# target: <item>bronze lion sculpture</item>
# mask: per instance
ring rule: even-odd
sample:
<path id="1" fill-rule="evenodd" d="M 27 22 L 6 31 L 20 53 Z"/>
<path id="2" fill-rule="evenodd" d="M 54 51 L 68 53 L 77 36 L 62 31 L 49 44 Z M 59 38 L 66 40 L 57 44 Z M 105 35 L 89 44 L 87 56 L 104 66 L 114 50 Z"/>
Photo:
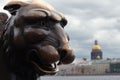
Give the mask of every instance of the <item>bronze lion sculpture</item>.
<path id="1" fill-rule="evenodd" d="M 4 6 L 4 9 L 8 11 L 12 15 L 8 18 L 7 14 L 3 13 L 0 13 L 0 18 L 2 25 L 0 25 L 0 74 L 0 80 L 37 80 L 37 77 L 43 75 L 52 75 L 58 72 L 59 70 L 58 65 L 63 64 L 67 64 L 72 63 L 75 57 L 71 48 L 69 44 L 69 38 L 65 31 L 64 32 L 64 28 L 67 23 L 67 21 L 65 17 L 60 13 L 56 12 L 54 8 L 48 4 L 42 1 L 31 0 L 26 2 L 18 0 L 13 0 Z"/>

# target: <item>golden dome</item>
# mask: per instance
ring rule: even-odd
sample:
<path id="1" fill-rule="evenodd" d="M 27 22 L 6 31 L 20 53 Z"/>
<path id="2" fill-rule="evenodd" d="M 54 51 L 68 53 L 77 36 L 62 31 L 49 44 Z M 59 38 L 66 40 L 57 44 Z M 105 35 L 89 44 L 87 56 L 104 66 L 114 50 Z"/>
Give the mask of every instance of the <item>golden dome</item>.
<path id="1" fill-rule="evenodd" d="M 94 45 L 92 48 L 92 50 L 101 50 L 101 47 L 98 45 Z"/>
<path id="2" fill-rule="evenodd" d="M 92 50 L 101 50 L 101 48 L 98 44 L 96 39 L 95 41 L 95 44 L 93 45 Z"/>

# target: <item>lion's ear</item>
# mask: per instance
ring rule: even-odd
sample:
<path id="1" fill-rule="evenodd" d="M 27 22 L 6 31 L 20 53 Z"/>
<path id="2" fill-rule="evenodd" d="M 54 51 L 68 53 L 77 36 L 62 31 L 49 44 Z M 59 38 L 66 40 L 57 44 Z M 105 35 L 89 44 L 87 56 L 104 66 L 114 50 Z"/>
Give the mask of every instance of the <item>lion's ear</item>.
<path id="1" fill-rule="evenodd" d="M 6 5 L 4 8 L 4 9 L 9 11 L 12 15 L 15 15 L 17 10 L 21 7 L 19 4 L 14 4 L 10 5 Z"/>
<path id="2" fill-rule="evenodd" d="M 15 1 L 17 0 L 13 1 L 15 0 L 11 1 L 7 4 L 5 5 L 3 9 L 7 10 L 8 11 L 13 15 L 15 15 L 17 11 L 18 10 L 23 6 L 27 5 L 25 4 L 27 3 L 20 1 Z"/>

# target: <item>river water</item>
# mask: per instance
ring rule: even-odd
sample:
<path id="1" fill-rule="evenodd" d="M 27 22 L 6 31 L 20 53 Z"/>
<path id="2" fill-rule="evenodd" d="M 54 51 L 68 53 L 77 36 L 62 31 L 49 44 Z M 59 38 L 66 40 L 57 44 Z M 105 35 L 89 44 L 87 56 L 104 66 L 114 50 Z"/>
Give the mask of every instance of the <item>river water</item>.
<path id="1" fill-rule="evenodd" d="M 120 75 L 109 75 L 105 76 L 43 76 L 37 79 L 38 80 L 120 80 Z"/>

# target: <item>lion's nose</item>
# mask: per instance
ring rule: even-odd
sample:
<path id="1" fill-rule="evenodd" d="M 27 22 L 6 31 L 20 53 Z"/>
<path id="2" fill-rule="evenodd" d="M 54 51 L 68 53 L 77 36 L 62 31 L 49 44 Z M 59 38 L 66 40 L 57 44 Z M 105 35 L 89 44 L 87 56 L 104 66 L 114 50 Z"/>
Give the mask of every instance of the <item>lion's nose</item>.
<path id="1" fill-rule="evenodd" d="M 66 45 L 62 46 L 64 47 L 60 47 L 58 51 L 59 51 L 60 57 L 60 63 L 58 64 L 68 64 L 73 62 L 75 58 L 75 54 L 74 56 L 73 51 L 70 46 Z"/>

